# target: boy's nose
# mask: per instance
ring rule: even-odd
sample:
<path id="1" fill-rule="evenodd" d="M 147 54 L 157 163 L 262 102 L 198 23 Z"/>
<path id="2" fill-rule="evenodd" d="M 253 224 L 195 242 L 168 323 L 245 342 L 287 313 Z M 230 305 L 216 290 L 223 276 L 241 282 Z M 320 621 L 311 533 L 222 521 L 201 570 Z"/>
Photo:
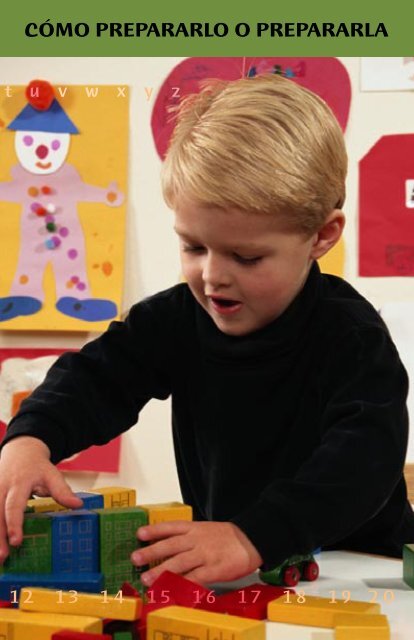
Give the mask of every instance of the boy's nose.
<path id="1" fill-rule="evenodd" d="M 39 145 L 36 149 L 35 153 L 39 159 L 44 159 L 48 154 L 48 147 L 45 145 Z"/>
<path id="2" fill-rule="evenodd" d="M 231 279 L 228 270 L 223 261 L 217 258 L 209 256 L 206 256 L 202 272 L 202 277 L 205 284 L 213 288 L 216 288 L 221 285 L 228 285 Z"/>

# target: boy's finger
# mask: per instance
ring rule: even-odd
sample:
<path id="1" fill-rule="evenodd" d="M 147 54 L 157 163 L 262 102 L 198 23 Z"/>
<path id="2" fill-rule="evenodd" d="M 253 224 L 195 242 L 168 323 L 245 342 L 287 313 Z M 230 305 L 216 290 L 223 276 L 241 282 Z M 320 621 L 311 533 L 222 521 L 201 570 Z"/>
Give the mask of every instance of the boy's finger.
<path id="1" fill-rule="evenodd" d="M 73 493 L 71 489 L 64 479 L 60 472 L 56 469 L 53 468 L 51 472 L 45 480 L 46 485 L 52 498 L 62 505 L 71 508 L 79 508 L 83 506 L 83 501 Z"/>
<path id="2" fill-rule="evenodd" d="M 139 549 L 132 553 L 131 558 L 134 564 L 138 565 L 145 565 L 151 562 L 157 561 L 172 557 L 174 555 L 188 551 L 192 548 L 187 538 L 183 536 L 175 536 Z"/>
<path id="3" fill-rule="evenodd" d="M 26 507 L 27 501 L 31 494 L 31 488 L 27 487 L 25 491 L 20 487 L 19 490 L 10 490 L 6 497 L 4 509 L 8 540 L 11 545 L 16 546 L 21 545 L 23 538 L 23 526 L 24 512 Z"/>
<path id="4" fill-rule="evenodd" d="M 137 537 L 141 540 L 145 541 L 161 539 L 166 537 L 178 535 L 187 533 L 190 530 L 194 523 L 190 521 L 178 520 L 176 521 L 172 521 L 160 523 L 152 525 L 146 525 L 138 529 L 137 533 Z"/>
<path id="5" fill-rule="evenodd" d="M 186 574 L 191 571 L 196 569 L 200 563 L 199 559 L 193 550 L 188 552 L 179 554 L 165 561 L 159 565 L 141 574 L 141 582 L 146 586 L 151 586 L 158 577 L 165 571 L 171 571 L 180 574 Z"/>
<path id="6" fill-rule="evenodd" d="M 0 564 L 2 564 L 9 554 L 9 550 L 7 540 L 7 529 L 5 517 L 4 512 L 4 503 L 5 501 L 3 497 L 0 501 Z"/>

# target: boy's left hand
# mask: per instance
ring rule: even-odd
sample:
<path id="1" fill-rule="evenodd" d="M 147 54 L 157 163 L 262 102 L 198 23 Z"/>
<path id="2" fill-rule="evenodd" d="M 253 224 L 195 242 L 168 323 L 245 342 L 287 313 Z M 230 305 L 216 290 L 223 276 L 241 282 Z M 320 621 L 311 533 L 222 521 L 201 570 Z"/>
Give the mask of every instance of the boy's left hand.
<path id="1" fill-rule="evenodd" d="M 164 570 L 168 570 L 185 575 L 186 578 L 203 585 L 218 582 L 234 580 L 249 574 L 257 569 L 263 562 L 259 553 L 244 533 L 235 524 L 228 522 L 194 522 L 178 520 L 140 527 L 137 533 L 139 540 L 152 543 L 134 552 L 131 556 L 133 564 L 139 566 L 148 564 L 155 561 L 162 561 L 160 564 L 143 573 L 140 580 L 147 586 L 151 586 Z"/>

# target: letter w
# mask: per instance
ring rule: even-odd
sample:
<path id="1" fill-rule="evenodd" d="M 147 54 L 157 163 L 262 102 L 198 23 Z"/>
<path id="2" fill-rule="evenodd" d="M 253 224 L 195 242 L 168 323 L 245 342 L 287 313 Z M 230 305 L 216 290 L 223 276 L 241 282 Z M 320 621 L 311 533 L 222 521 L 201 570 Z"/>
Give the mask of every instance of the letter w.
<path id="1" fill-rule="evenodd" d="M 88 98 L 89 97 L 97 97 L 97 96 L 99 92 L 99 88 L 97 87 L 92 88 L 88 87 L 85 88 L 85 90 Z"/>

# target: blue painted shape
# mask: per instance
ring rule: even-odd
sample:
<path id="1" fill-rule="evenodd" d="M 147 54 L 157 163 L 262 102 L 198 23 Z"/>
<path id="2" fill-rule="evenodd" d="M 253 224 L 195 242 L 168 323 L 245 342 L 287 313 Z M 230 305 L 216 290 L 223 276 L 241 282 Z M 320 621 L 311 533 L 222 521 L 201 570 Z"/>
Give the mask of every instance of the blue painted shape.
<path id="1" fill-rule="evenodd" d="M 86 321 L 94 321 L 107 320 L 116 317 L 117 313 L 117 306 L 113 301 L 104 299 L 79 299 L 72 297 L 62 297 L 57 301 L 56 306 L 57 310 L 66 315 Z"/>
<path id="2" fill-rule="evenodd" d="M 28 296 L 10 296 L 8 297 L 0 298 L 0 322 L 12 319 L 19 316 L 25 316 L 34 314 L 38 312 L 42 306 L 41 300 Z"/>
<path id="3" fill-rule="evenodd" d="M 10 591 L 17 591 L 17 599 L 22 587 L 42 587 L 60 590 L 68 590 L 72 589 L 77 591 L 89 593 L 100 593 L 104 588 L 104 577 L 102 573 L 86 573 L 81 575 L 76 573 L 60 574 L 53 573 L 49 574 L 6 574 L 0 575 L 0 600 L 12 601 L 13 597 Z"/>
<path id="4" fill-rule="evenodd" d="M 77 510 L 48 513 L 52 521 L 52 573 L 91 573 L 99 571 L 99 517 L 97 513 L 84 509 Z"/>
<path id="5" fill-rule="evenodd" d="M 75 492 L 76 496 L 82 499 L 83 503 L 83 507 L 88 510 L 95 509 L 104 508 L 104 498 L 102 494 L 97 494 L 86 492 Z"/>
<path id="6" fill-rule="evenodd" d="M 63 133 L 76 134 L 80 132 L 55 98 L 47 110 L 39 110 L 35 108 L 30 104 L 27 104 L 7 127 L 9 130 L 20 131 L 37 131 L 55 133 Z"/>

